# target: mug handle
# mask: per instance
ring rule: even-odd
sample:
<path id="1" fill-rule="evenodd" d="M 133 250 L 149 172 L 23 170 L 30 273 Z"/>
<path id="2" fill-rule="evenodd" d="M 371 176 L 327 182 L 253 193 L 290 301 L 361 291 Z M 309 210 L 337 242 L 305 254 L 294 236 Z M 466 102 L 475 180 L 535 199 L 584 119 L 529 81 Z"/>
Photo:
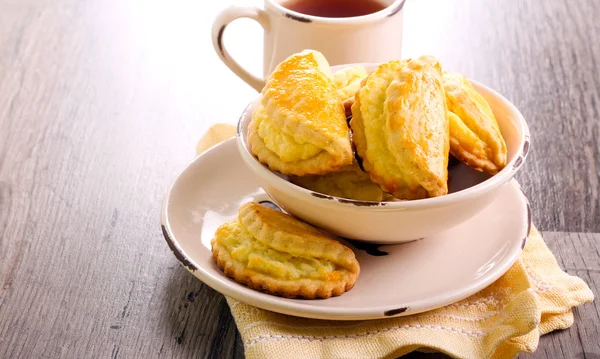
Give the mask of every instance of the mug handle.
<path id="1" fill-rule="evenodd" d="M 234 60 L 226 49 L 223 42 L 223 35 L 226 27 L 235 20 L 241 18 L 249 18 L 255 20 L 262 26 L 264 31 L 268 31 L 269 27 L 269 22 L 267 14 L 265 11 L 256 7 L 250 7 L 232 6 L 221 11 L 214 21 L 212 27 L 212 40 L 215 50 L 222 61 L 238 76 L 259 92 L 264 88 L 265 82 L 264 78 L 260 78 L 253 75 L 243 68 L 239 63 Z"/>

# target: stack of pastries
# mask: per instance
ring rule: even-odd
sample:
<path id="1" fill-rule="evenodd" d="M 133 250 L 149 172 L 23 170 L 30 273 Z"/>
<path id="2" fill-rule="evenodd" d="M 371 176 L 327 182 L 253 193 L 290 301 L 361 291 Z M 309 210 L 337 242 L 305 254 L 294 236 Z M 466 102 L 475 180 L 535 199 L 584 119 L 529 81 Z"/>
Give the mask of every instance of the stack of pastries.
<path id="1" fill-rule="evenodd" d="M 258 160 L 273 170 L 289 176 L 293 183 L 311 190 L 329 195 L 365 201 L 400 200 L 412 200 L 440 196 L 448 194 L 448 162 L 450 154 L 475 170 L 495 174 L 506 165 L 507 150 L 498 125 L 490 106 L 463 75 L 444 71 L 438 60 L 431 56 L 384 63 L 368 74 L 363 66 L 351 66 L 333 73 L 323 55 L 317 51 L 306 50 L 286 58 L 271 74 L 262 93 L 261 104 L 253 114 L 248 133 L 250 148 Z"/>
<path id="2" fill-rule="evenodd" d="M 310 190 L 328 195 L 363 201 L 386 201 L 413 200 L 441 196 L 448 193 L 448 164 L 450 156 L 478 171 L 494 174 L 505 167 L 507 159 L 506 145 L 490 106 L 462 74 L 445 72 L 438 60 L 430 56 L 384 63 L 369 73 L 361 66 L 347 67 L 333 74 L 325 57 L 317 51 L 307 50 L 291 56 L 278 65 L 268 79 L 262 93 L 260 104 L 253 114 L 248 129 L 248 140 L 251 151 L 258 160 L 272 170 L 288 176 L 291 182 Z M 359 264 L 351 250 L 315 228 L 291 216 L 255 203 L 247 203 L 240 208 L 238 218 L 219 227 L 212 242 L 213 257 L 226 274 L 249 287 L 283 297 L 324 298 L 342 294 L 353 287 L 360 270 Z"/>

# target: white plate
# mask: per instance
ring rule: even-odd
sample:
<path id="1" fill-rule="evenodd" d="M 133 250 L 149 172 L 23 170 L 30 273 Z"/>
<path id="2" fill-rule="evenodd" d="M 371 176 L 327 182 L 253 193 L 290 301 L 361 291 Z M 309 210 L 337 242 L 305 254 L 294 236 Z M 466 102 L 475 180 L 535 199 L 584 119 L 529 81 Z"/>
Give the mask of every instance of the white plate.
<path id="1" fill-rule="evenodd" d="M 192 274 L 217 291 L 254 306 L 277 312 L 303 317 L 342 320 L 372 319 L 412 314 L 438 308 L 470 296 L 493 282 L 509 269 L 519 256 L 525 244 L 530 223 L 528 203 L 515 180 L 505 185 L 495 202 L 473 218 L 446 232 L 417 241 L 398 245 L 379 246 L 356 242 L 352 247 L 361 266 L 361 273 L 353 289 L 341 296 L 324 300 L 285 299 L 252 290 L 225 276 L 212 259 L 210 242 L 218 226 L 234 218 L 240 205 L 249 201 L 268 201 L 269 199 L 259 187 L 252 174 L 245 166 L 237 150 L 235 139 L 230 139 L 214 147 L 195 159 L 177 178 L 165 197 L 161 217 L 163 234 L 175 256 Z"/>

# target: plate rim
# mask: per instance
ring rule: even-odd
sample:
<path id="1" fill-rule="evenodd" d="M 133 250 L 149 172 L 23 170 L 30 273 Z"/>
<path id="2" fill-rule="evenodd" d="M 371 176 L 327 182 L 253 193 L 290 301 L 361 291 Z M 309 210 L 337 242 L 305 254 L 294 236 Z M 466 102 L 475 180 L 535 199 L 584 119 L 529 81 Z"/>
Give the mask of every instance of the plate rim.
<path id="1" fill-rule="evenodd" d="M 517 195 L 522 199 L 525 205 L 525 215 L 527 219 L 526 231 L 521 238 L 513 240 L 521 240 L 520 246 L 513 246 L 511 253 L 507 254 L 506 259 L 492 271 L 488 272 L 470 285 L 464 287 L 457 291 L 450 291 L 451 294 L 439 295 L 412 303 L 402 303 L 395 306 L 387 306 L 371 307 L 367 309 L 353 309 L 350 314 L 346 308 L 318 307 L 298 302 L 289 302 L 279 297 L 257 291 L 254 291 L 257 296 L 250 296 L 234 288 L 238 286 L 251 290 L 243 285 L 232 280 L 222 272 L 223 279 L 210 274 L 190 256 L 185 251 L 179 244 L 171 228 L 168 213 L 172 190 L 184 173 L 195 165 L 202 157 L 226 147 L 231 146 L 235 154 L 239 155 L 236 146 L 236 138 L 233 137 L 211 147 L 196 157 L 179 172 L 169 187 L 162 201 L 161 216 L 161 227 L 163 235 L 169 247 L 180 264 L 196 277 L 213 289 L 225 295 L 247 304 L 273 312 L 306 318 L 336 320 L 373 320 L 410 315 L 433 310 L 456 302 L 466 298 L 478 292 L 491 284 L 507 272 L 518 259 L 525 246 L 531 226 L 531 211 L 529 202 L 516 180 L 511 179 L 501 191 L 519 191 Z M 496 199 L 489 205 L 494 206 Z"/>

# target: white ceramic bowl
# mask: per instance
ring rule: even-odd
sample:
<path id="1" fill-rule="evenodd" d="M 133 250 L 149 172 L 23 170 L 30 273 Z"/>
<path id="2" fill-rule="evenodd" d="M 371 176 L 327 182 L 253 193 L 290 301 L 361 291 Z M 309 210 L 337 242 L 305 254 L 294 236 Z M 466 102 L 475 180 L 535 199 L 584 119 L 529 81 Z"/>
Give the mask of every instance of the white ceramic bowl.
<path id="1" fill-rule="evenodd" d="M 268 195 L 289 213 L 331 233 L 344 237 L 363 241 L 381 243 L 401 243 L 426 237 L 453 227 L 472 217 L 490 204 L 501 190 L 514 176 L 522 166 L 529 150 L 529 132 L 528 127 L 522 115 L 516 107 L 500 94 L 481 84 L 471 80 L 473 85 L 489 103 L 496 117 L 507 146 L 508 156 L 506 167 L 493 177 L 473 170 L 461 164 L 450 170 L 450 193 L 443 196 L 419 200 L 395 202 L 369 202 L 352 200 L 330 196 L 308 190 L 289 182 L 285 176 L 272 171 L 261 163 L 251 154 L 247 138 L 247 129 L 253 113 L 260 101 L 260 96 L 247 107 L 239 120 L 237 136 L 238 148 L 244 161 L 256 176 L 260 184 Z M 369 71 L 375 68 L 378 64 L 362 64 Z M 334 71 L 350 65 L 332 66 Z"/>

